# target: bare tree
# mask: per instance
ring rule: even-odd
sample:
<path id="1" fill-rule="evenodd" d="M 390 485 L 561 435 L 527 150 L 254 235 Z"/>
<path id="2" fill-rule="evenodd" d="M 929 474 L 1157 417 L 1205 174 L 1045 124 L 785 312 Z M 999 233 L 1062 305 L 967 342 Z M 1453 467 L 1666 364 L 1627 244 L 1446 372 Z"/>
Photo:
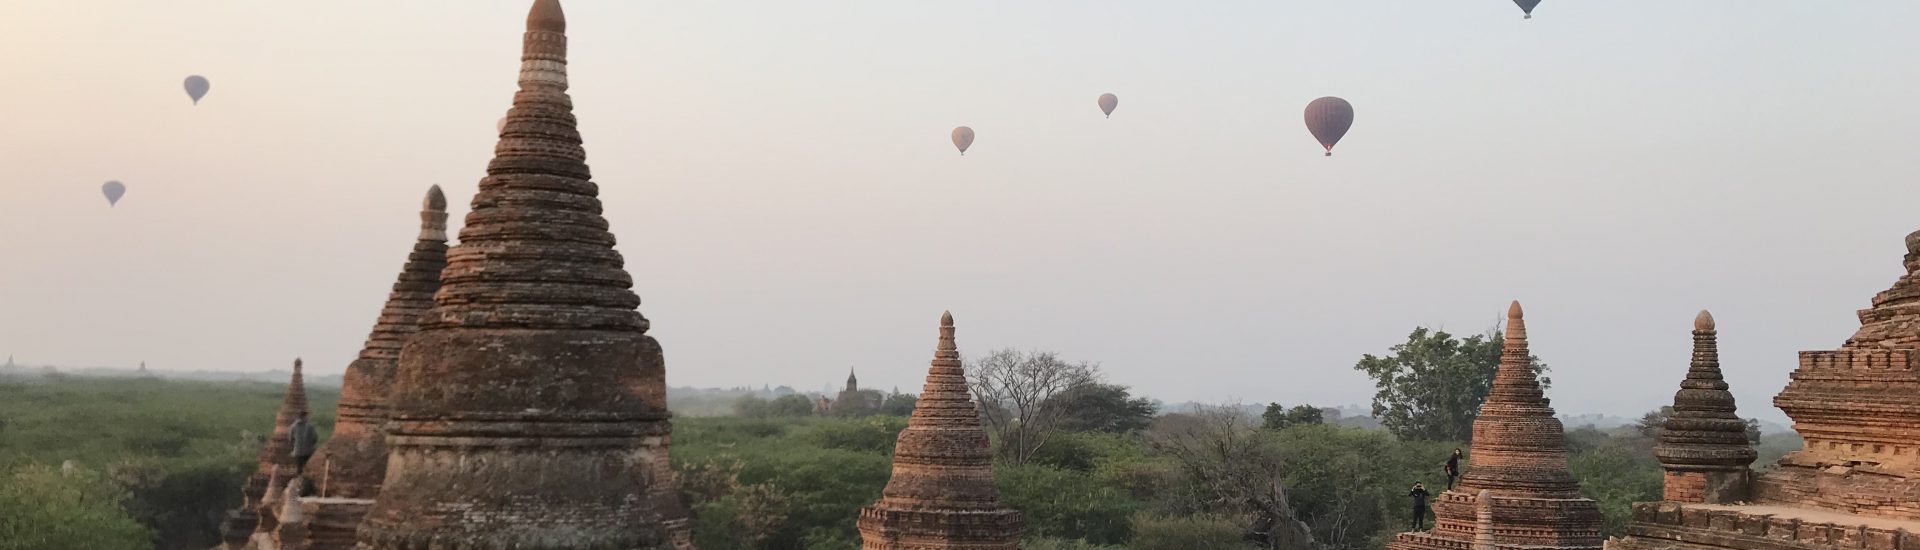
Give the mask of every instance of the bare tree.
<path id="1" fill-rule="evenodd" d="M 1027 463 L 1057 430 L 1064 416 L 1066 400 L 1056 398 L 1080 387 L 1097 381 L 1098 365 L 1086 362 L 1068 363 L 1051 351 L 1024 351 L 1008 348 L 995 351 L 967 365 L 970 390 L 980 402 L 982 418 L 996 436 L 998 457 L 1014 464 Z"/>
<path id="2" fill-rule="evenodd" d="M 1260 421 L 1235 405 L 1198 407 L 1192 414 L 1166 416 L 1149 432 L 1150 444 L 1160 452 L 1175 459 L 1199 500 L 1201 509 L 1217 512 L 1251 512 L 1255 521 L 1248 529 L 1248 539 L 1266 548 L 1285 549 L 1315 548 L 1308 526 L 1296 520 L 1284 488 L 1285 465 L 1279 453 L 1268 447 L 1268 440 L 1260 436 Z"/>

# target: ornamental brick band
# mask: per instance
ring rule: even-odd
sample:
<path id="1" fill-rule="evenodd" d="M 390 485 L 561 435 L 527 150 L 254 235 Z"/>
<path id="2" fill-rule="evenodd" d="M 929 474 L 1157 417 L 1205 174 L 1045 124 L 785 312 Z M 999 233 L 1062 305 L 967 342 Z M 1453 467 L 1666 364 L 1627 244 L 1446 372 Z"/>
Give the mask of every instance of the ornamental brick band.
<path id="1" fill-rule="evenodd" d="M 880 501 L 861 510 L 857 524 L 866 550 L 1017 550 L 1024 530 L 1020 514 L 1001 505 L 993 477 L 990 445 L 970 393 L 954 338 L 954 326 L 950 312 L 942 315 L 937 346 L 925 385 L 907 426 L 898 437 L 891 476 Z"/>
<path id="2" fill-rule="evenodd" d="M 431 548 L 519 548 L 549 550 L 673 548 L 661 502 L 671 491 L 671 479 L 661 474 L 669 433 L 662 350 L 652 337 L 606 219 L 588 168 L 568 93 L 566 20 L 558 0 L 536 0 L 527 19 L 518 91 L 456 247 L 449 249 L 434 306 L 399 354 L 387 433 L 388 469 L 380 494 L 356 536 L 361 550 L 407 550 Z"/>
<path id="3" fill-rule="evenodd" d="M 1563 428 L 1540 387 L 1527 344 L 1523 311 L 1517 301 L 1509 309 L 1503 352 L 1493 386 L 1474 423 L 1469 466 L 1454 489 L 1441 494 L 1433 505 L 1434 527 L 1431 531 L 1402 533 L 1386 545 L 1389 550 L 1462 550 L 1471 548 L 1599 550 L 1602 546 L 1601 517 L 1597 502 L 1583 497 L 1568 468 Z"/>

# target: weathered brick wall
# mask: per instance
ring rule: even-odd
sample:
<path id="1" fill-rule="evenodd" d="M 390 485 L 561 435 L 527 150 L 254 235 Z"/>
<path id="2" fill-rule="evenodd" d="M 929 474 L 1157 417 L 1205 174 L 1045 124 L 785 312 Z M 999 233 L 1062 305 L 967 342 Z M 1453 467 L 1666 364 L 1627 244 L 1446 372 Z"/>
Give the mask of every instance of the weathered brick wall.
<path id="1" fill-rule="evenodd" d="M 1920 550 L 1920 532 L 1843 523 L 1817 522 L 1735 509 L 1728 510 L 1696 508 L 1677 503 L 1639 503 L 1634 505 L 1634 520 L 1628 529 L 1628 536 L 1612 542 L 1609 547 L 1620 550 L 1841 550 Z"/>

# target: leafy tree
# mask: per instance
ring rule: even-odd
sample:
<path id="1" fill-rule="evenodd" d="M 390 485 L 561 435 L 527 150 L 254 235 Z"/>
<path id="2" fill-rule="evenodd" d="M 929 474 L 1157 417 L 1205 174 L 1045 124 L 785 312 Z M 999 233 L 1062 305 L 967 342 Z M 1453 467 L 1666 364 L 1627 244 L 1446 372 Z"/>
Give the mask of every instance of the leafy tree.
<path id="1" fill-rule="evenodd" d="M 1477 416 L 1479 406 L 1491 389 L 1504 346 L 1497 327 L 1484 334 L 1458 339 L 1451 334 L 1422 327 L 1414 329 L 1405 343 L 1395 345 L 1388 356 L 1365 355 L 1354 367 L 1375 380 L 1377 391 L 1372 403 L 1373 414 L 1390 431 L 1402 439 L 1422 441 L 1465 441 L 1471 438 L 1472 422 Z M 1536 357 L 1530 357 L 1536 375 L 1544 375 L 1548 367 Z M 1551 382 L 1543 376 L 1539 379 L 1543 387 Z"/>
<path id="2" fill-rule="evenodd" d="M 967 366 L 970 390 L 981 403 L 982 418 L 992 433 L 997 455 L 1004 461 L 1014 464 L 1026 464 L 1057 431 L 1066 413 L 1063 400 L 1058 398 L 1097 380 L 1098 366 L 1087 362 L 1069 363 L 1059 358 L 1057 353 L 1040 351 L 1026 352 L 1009 348 L 995 351 Z"/>
<path id="3" fill-rule="evenodd" d="M 1096 544 L 1117 544 L 1126 542 L 1130 535 L 1128 518 L 1144 506 L 1115 488 L 1100 484 L 1096 478 L 1085 473 L 1037 465 L 996 467 L 994 471 L 1003 504 L 1022 513 L 1028 536 L 1080 540 Z"/>
<path id="4" fill-rule="evenodd" d="M 1128 548 L 1147 550 L 1204 549 L 1229 550 L 1239 548 L 1251 549 L 1259 547 L 1244 541 L 1241 527 L 1247 520 L 1215 515 L 1198 515 L 1174 517 L 1151 514 L 1141 514 L 1133 517 L 1131 521 L 1135 534 Z"/>
<path id="5" fill-rule="evenodd" d="M 1149 426 L 1157 412 L 1157 405 L 1152 399 L 1131 397 L 1129 388 L 1121 385 L 1100 383 L 1088 383 L 1073 389 L 1056 398 L 1061 409 L 1060 428 L 1069 431 L 1123 433 L 1143 430 Z"/>
<path id="6" fill-rule="evenodd" d="M 880 406 L 879 414 L 890 416 L 906 417 L 911 415 L 917 403 L 917 397 L 911 394 L 895 393 L 887 396 Z"/>
<path id="7" fill-rule="evenodd" d="M 849 417 L 861 417 L 879 414 L 886 396 L 878 390 L 862 389 L 852 392 L 842 392 L 832 405 L 831 413 L 836 416 Z"/>
<path id="8" fill-rule="evenodd" d="M 805 395 L 795 394 L 786 394 L 769 401 L 767 412 L 770 417 L 792 418 L 812 416 L 815 412 L 815 406 L 813 401 Z"/>
<path id="9" fill-rule="evenodd" d="M 1750 444 L 1757 445 L 1761 442 L 1763 436 L 1760 425 L 1759 420 L 1754 418 L 1749 418 L 1744 421 L 1747 438 Z"/>
<path id="10" fill-rule="evenodd" d="M 1310 405 L 1301 405 L 1289 408 L 1277 403 L 1270 403 L 1262 416 L 1264 429 L 1275 430 L 1280 430 L 1297 425 L 1315 425 L 1322 424 L 1324 420 L 1323 411 Z"/>
<path id="11" fill-rule="evenodd" d="M 54 549 L 133 550 L 153 548 L 150 531 L 123 512 L 121 506 L 128 498 L 128 493 L 96 472 L 84 468 L 58 469 L 42 465 L 21 468 L 0 484 L 0 550 L 43 550 Z"/>
<path id="12" fill-rule="evenodd" d="M 1645 413 L 1635 425 L 1637 431 L 1641 436 L 1649 438 L 1657 438 L 1666 422 L 1673 412 L 1673 406 L 1663 406 L 1657 409 Z"/>

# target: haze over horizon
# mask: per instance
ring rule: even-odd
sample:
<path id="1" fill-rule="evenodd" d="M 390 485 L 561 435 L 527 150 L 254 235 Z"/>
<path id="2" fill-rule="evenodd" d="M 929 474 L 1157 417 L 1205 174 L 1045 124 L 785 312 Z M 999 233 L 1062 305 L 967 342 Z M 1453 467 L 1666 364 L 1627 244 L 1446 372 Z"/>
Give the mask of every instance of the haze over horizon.
<path id="1" fill-rule="evenodd" d="M 842 378 L 852 364 L 866 387 L 918 389 L 941 311 L 953 310 L 962 352 L 1038 347 L 1101 363 L 1110 380 L 1164 401 L 1364 404 L 1373 385 L 1351 366 L 1365 353 L 1382 354 L 1422 324 L 1470 335 L 1494 325 L 1511 299 L 1525 303 L 1533 351 L 1550 365 L 1558 412 L 1634 415 L 1670 402 L 1687 365 L 1693 314 L 1710 308 L 1719 322 L 1721 361 L 1745 416 L 1781 420 L 1770 404 L 1802 351 L 1837 348 L 1859 325 L 1854 313 L 1901 274 L 1902 237 L 1920 227 L 1916 123 L 1920 38 L 1903 27 L 1920 15 L 1915 2 L 1546 2 L 1525 22 L 1510 2 L 1208 3 L 1170 12 L 1148 1 L 912 3 L 639 3 L 569 0 L 572 92 L 601 197 L 675 386 L 787 385 L 808 390 Z M 514 89 L 524 0 L 344 1 L 303 7 L 222 0 L 0 1 L 0 125 L 0 353 L 37 363 L 245 371 L 281 369 L 299 355 L 314 374 L 339 374 L 359 349 L 414 236 L 420 196 L 431 183 L 446 188 L 459 227 Z M 1327 159 L 1300 123 L 1306 102 L 1330 94 L 1353 102 L 1354 129 Z M 179 87 L 186 74 L 207 75 L 212 91 L 196 108 Z M 946 140 L 959 124 L 979 134 L 964 158 Z M 98 190 L 107 179 L 126 182 L 127 196 L 109 209 Z M 1112 119 L 1101 117 L 1094 98 L 1109 91 L 1121 99 Z"/>

